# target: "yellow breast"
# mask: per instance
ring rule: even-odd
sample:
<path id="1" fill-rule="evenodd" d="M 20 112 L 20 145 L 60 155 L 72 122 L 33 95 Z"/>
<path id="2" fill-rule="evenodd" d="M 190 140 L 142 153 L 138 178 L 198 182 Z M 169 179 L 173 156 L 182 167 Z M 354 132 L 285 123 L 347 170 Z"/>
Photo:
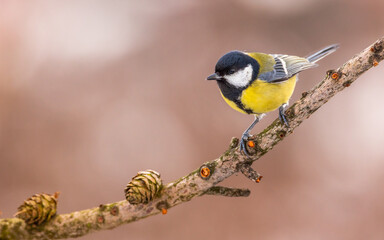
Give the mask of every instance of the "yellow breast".
<path id="1" fill-rule="evenodd" d="M 266 113 L 275 110 L 283 104 L 288 102 L 294 90 L 296 82 L 296 76 L 295 76 L 285 81 L 280 83 L 269 83 L 257 79 L 246 89 L 242 93 L 240 99 L 245 109 L 251 109 L 255 114 L 260 113 Z"/>
<path id="2" fill-rule="evenodd" d="M 237 111 L 241 112 L 242 113 L 247 114 L 247 113 L 237 106 L 237 104 L 224 96 L 220 90 L 220 92 L 221 94 L 226 103 L 231 107 Z"/>

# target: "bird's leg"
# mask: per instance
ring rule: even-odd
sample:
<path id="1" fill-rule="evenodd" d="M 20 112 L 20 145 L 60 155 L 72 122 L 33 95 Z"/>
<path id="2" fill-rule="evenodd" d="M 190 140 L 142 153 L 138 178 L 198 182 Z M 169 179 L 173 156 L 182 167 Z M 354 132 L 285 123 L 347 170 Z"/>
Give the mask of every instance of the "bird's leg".
<path id="1" fill-rule="evenodd" d="M 255 120 L 252 123 L 245 131 L 242 135 L 240 142 L 240 151 L 242 151 L 248 156 L 249 156 L 248 152 L 247 152 L 245 144 L 247 141 L 249 137 L 251 137 L 251 134 L 250 136 L 249 131 L 265 116 L 265 114 L 261 114 L 259 115 L 253 115 L 255 116 Z"/>
<path id="2" fill-rule="evenodd" d="M 289 124 L 287 120 L 285 115 L 285 111 L 288 107 L 288 102 L 283 104 L 279 107 L 279 115 L 280 121 L 288 127 L 289 127 Z"/>

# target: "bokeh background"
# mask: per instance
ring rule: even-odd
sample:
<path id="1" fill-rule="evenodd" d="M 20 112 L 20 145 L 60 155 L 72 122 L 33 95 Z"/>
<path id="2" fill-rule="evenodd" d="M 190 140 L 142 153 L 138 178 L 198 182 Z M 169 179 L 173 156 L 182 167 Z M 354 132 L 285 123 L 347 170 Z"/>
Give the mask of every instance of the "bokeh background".
<path id="1" fill-rule="evenodd" d="M 122 200 L 124 187 L 139 170 L 154 169 L 160 172 L 165 182 L 173 181 L 220 155 L 227 147 L 232 136 L 239 136 L 252 121 L 252 117 L 240 114 L 229 108 L 221 98 L 216 83 L 205 81 L 220 56 L 233 49 L 305 56 L 329 44 L 340 43 L 341 47 L 336 53 L 321 61 L 319 67 L 302 73 L 291 103 L 324 78 L 326 71 L 337 67 L 383 35 L 384 16 L 382 12 L 384 2 L 380 0 L 301 0 L 273 1 L 247 0 L 233 1 L 177 0 L 125 1 L 114 0 L 22 1 L 2 0 L 0 4 L 0 210 L 3 218 L 11 217 L 23 200 L 35 193 L 60 191 L 59 214 L 95 207 L 100 204 Z M 251 188 L 252 194 L 247 198 L 224 198 L 205 196 L 171 209 L 166 216 L 159 215 L 111 230 L 90 234 L 82 239 L 280 239 L 384 239 L 384 149 L 383 68 L 381 64 L 365 74 L 349 88 L 337 95 L 273 150 L 253 165 L 264 176 L 263 182 L 257 185 L 240 175 L 226 180 L 222 185 Z M 275 111 L 256 126 L 254 132 L 260 131 L 278 116 Z"/>

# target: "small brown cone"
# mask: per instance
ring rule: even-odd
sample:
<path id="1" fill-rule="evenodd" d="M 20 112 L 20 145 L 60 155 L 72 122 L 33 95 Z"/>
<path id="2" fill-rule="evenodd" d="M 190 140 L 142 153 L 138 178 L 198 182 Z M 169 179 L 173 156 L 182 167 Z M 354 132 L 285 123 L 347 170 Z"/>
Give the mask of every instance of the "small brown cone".
<path id="1" fill-rule="evenodd" d="M 145 204 L 151 201 L 160 194 L 162 187 L 162 181 L 158 172 L 151 170 L 147 170 L 145 171 L 141 171 L 134 177 L 132 179 L 130 183 L 128 183 L 125 189 L 125 196 L 127 200 L 132 204 L 136 204 L 143 203 Z"/>
<path id="2" fill-rule="evenodd" d="M 54 195 L 44 194 L 45 193 L 40 194 L 36 194 L 24 201 L 24 202 L 20 207 L 19 205 L 18 211 L 14 216 L 24 220 L 27 224 L 34 225 L 39 225 L 50 220 L 56 213 L 57 205 L 58 191 Z"/>

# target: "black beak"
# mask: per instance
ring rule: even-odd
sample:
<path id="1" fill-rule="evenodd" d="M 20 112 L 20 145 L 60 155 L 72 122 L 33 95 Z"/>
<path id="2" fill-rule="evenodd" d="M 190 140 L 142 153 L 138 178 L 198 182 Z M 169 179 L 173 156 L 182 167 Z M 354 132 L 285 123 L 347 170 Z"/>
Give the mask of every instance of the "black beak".
<path id="1" fill-rule="evenodd" d="M 208 76 L 206 80 L 219 80 L 222 78 L 215 73 L 213 74 L 212 74 L 209 76 Z"/>

